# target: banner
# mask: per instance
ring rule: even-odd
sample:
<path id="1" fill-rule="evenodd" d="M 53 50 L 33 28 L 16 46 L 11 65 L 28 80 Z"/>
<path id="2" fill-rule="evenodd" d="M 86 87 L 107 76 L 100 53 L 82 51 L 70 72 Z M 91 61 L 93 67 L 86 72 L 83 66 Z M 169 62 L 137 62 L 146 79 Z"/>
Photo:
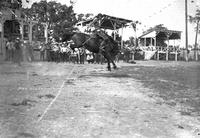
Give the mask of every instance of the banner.
<path id="1" fill-rule="evenodd" d="M 153 57 L 156 52 L 157 51 L 145 51 L 144 61 L 145 60 L 149 60 Z"/>

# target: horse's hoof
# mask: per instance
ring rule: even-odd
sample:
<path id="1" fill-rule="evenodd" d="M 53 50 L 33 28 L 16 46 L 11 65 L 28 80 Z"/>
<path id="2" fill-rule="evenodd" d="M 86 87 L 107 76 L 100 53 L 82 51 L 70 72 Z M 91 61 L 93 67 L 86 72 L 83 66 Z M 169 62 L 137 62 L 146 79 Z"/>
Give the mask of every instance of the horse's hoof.
<path id="1" fill-rule="evenodd" d="M 133 60 L 132 60 L 127 63 L 135 64 L 137 63 Z"/>
<path id="2" fill-rule="evenodd" d="M 106 68 L 109 70 L 107 71 L 111 71 L 111 68 L 110 67 Z"/>

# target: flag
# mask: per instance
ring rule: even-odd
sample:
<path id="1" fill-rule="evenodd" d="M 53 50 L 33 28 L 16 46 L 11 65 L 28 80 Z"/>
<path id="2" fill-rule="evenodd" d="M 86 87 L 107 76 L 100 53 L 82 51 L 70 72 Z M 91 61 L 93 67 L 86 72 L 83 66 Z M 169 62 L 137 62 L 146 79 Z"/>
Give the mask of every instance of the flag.
<path id="1" fill-rule="evenodd" d="M 132 28 L 133 26 L 134 31 L 136 31 L 136 24 L 135 23 L 131 23 Z"/>

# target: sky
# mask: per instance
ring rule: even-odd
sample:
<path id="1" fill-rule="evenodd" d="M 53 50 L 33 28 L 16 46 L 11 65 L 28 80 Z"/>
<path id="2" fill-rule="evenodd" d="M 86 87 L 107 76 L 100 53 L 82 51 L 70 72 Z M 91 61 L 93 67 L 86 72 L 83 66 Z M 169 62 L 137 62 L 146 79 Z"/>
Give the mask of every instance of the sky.
<path id="1" fill-rule="evenodd" d="M 91 13 L 95 15 L 99 13 L 105 14 L 126 19 L 129 19 L 135 21 L 140 21 L 142 24 L 138 27 L 137 36 L 140 36 L 142 31 L 146 30 L 150 27 L 152 27 L 159 24 L 162 24 L 169 29 L 174 30 L 182 31 L 182 35 L 181 44 L 184 45 L 185 41 L 185 0 L 72 0 L 75 2 L 74 7 L 74 11 L 79 14 L 82 13 Z M 188 15 L 194 15 L 195 13 L 196 8 L 200 5 L 200 0 L 188 0 Z M 189 23 L 188 28 L 188 38 L 189 44 L 193 44 L 195 39 L 194 27 L 195 26 Z M 127 39 L 131 36 L 135 35 L 133 30 L 132 28 L 128 28 L 123 30 L 123 39 Z M 68 5 L 70 4 L 69 0 L 55 0 L 55 1 Z M 30 0 L 29 7 L 33 2 L 37 1 L 41 1 L 39 0 Z"/>

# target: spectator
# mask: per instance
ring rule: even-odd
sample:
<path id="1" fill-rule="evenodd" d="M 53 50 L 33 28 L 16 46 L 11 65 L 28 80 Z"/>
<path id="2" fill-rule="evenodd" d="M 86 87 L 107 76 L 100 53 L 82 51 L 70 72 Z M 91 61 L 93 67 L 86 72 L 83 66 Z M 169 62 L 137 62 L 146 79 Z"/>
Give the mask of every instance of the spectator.
<path id="1" fill-rule="evenodd" d="M 80 48 L 79 51 L 80 56 L 79 54 L 80 57 L 80 64 L 84 64 L 85 56 L 85 49 L 84 48 Z"/>
<path id="2" fill-rule="evenodd" d="M 5 40 L 5 61 L 8 61 L 8 49 L 9 41 Z"/>
<path id="3" fill-rule="evenodd" d="M 31 42 L 27 42 L 26 46 L 27 58 L 29 62 L 32 62 L 34 59 L 34 54 L 33 56 L 34 50 L 31 44 L 29 43 Z"/>
<path id="4" fill-rule="evenodd" d="M 40 60 L 43 61 L 44 61 L 45 57 L 45 51 L 46 49 L 45 44 L 42 43 L 40 47 Z"/>
<path id="5" fill-rule="evenodd" d="M 11 40 L 12 39 L 9 39 L 6 44 L 6 60 L 8 61 L 12 61 L 13 57 L 13 44 Z"/>
<path id="6" fill-rule="evenodd" d="M 88 65 L 89 64 L 94 62 L 94 58 L 92 53 L 88 53 L 90 54 L 87 54 L 86 60 L 88 61 Z"/>
<path id="7" fill-rule="evenodd" d="M 20 66 L 21 66 L 22 56 L 21 43 L 19 38 L 16 38 L 15 42 L 14 43 L 14 50 L 15 48 L 14 55 L 14 61 L 13 59 L 14 63 L 16 63 Z"/>

